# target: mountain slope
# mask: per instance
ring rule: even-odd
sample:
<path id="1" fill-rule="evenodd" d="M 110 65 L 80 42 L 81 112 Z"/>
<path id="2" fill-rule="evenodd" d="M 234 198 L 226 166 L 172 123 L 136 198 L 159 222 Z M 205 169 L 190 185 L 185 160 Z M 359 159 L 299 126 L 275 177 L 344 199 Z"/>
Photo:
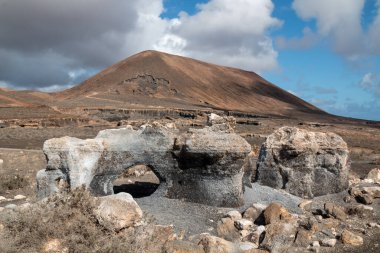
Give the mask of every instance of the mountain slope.
<path id="1" fill-rule="evenodd" d="M 104 100 L 123 103 L 135 101 L 141 106 L 159 105 L 160 101 L 167 106 L 182 108 L 188 106 L 206 107 L 263 114 L 283 115 L 285 116 L 294 115 L 298 113 L 325 114 L 324 112 L 299 98 L 268 82 L 255 73 L 232 68 L 215 65 L 184 57 L 172 55 L 155 51 L 145 51 L 128 58 L 106 69 L 75 87 L 56 94 L 55 97 L 63 101 L 82 101 L 86 103 L 91 99 Z"/>

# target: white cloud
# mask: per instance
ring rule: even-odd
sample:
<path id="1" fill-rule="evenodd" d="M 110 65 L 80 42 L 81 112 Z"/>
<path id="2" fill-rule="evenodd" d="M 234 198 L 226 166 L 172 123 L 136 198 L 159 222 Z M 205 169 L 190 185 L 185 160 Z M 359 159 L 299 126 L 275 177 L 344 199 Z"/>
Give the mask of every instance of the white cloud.
<path id="1" fill-rule="evenodd" d="M 376 74 L 370 72 L 365 74 L 360 82 L 360 85 L 363 89 L 368 91 L 374 94 L 375 96 L 380 97 L 380 74 Z"/>
<path id="2" fill-rule="evenodd" d="M 164 19 L 159 16 L 164 12 L 163 0 L 138 0 L 130 1 L 110 0 L 106 1 L 100 0 L 0 0 L 0 79 L 12 87 L 38 88 L 55 87 L 54 85 L 69 85 L 82 80 L 84 76 L 83 69 L 88 74 L 92 71 L 104 68 L 132 54 L 149 49 L 155 49 L 197 58 L 219 64 L 234 66 L 256 71 L 272 69 L 277 66 L 277 53 L 273 48 L 271 39 L 268 35 L 269 29 L 282 25 L 279 20 L 272 17 L 273 5 L 272 0 L 235 0 L 211 0 L 205 4 L 198 5 L 199 12 L 193 16 L 183 13 L 177 19 Z"/>
<path id="3" fill-rule="evenodd" d="M 170 36 L 166 34 L 156 45 L 157 48 L 176 52 L 210 62 L 253 70 L 259 72 L 277 67 L 277 53 L 273 48 L 272 41 L 268 35 L 268 30 L 274 27 L 279 27 L 282 23 L 277 19 L 271 16 L 274 6 L 271 0 L 262 0 L 258 1 L 242 0 L 231 1 L 227 0 L 212 0 L 207 3 L 198 5 L 199 11 L 196 15 L 190 16 L 186 13 L 181 13 L 179 19 L 175 19 L 175 24 L 169 27 L 167 32 Z"/>
<path id="4" fill-rule="evenodd" d="M 365 1 L 366 0 L 317 0 L 294 0 L 293 4 L 293 8 L 296 12 L 298 16 L 305 20 L 315 19 L 317 23 L 317 30 L 320 35 L 331 39 L 334 50 L 342 54 L 351 59 L 354 59 L 368 52 L 368 46 L 365 37 L 366 35 L 363 31 L 361 24 L 361 17 Z"/>

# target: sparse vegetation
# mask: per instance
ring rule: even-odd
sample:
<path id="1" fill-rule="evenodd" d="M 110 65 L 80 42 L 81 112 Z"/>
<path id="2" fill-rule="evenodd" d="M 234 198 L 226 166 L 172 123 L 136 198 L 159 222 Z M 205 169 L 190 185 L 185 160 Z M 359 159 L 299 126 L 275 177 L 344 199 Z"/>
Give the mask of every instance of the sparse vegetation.
<path id="1" fill-rule="evenodd" d="M 0 194 L 8 190 L 16 190 L 24 187 L 28 184 L 28 180 L 24 177 L 20 175 L 0 175 Z"/>
<path id="2" fill-rule="evenodd" d="M 149 247 L 158 246 L 154 242 L 152 233 L 146 232 L 153 227 L 152 219 L 146 222 L 148 225 L 123 230 L 117 233 L 108 230 L 100 225 L 93 214 L 93 209 L 95 205 L 95 198 L 92 197 L 89 192 L 82 189 L 77 189 L 70 193 L 52 197 L 46 201 L 38 203 L 26 209 L 22 210 L 3 212 L 0 218 L 0 224 L 3 224 L 2 232 L 0 227 L 0 252 L 18 253 L 23 252 L 96 252 L 150 252 Z M 60 249 L 51 249 L 52 245 Z M 135 238 L 143 238 L 143 240 L 138 240 Z"/>

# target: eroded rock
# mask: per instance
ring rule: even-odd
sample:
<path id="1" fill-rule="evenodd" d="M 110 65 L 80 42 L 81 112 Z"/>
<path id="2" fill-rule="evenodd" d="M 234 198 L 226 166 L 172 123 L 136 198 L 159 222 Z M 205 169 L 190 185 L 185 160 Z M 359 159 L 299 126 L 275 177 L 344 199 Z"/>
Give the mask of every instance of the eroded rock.
<path id="1" fill-rule="evenodd" d="M 341 137 L 333 133 L 329 133 L 311 132 L 293 127 L 282 127 L 269 136 L 261 147 L 260 155 L 258 161 L 256 178 L 262 184 L 278 189 L 284 189 L 294 195 L 306 198 L 310 198 L 327 194 L 340 192 L 344 190 L 348 187 L 348 170 L 349 172 L 348 157 L 349 151 L 347 145 Z"/>
<path id="2" fill-rule="evenodd" d="M 164 196 L 217 206 L 239 206 L 243 204 L 243 166 L 251 150 L 251 146 L 241 137 L 233 132 L 228 123 L 224 122 L 200 129 L 191 129 L 185 133 L 181 133 L 177 130 L 157 124 L 145 125 L 136 130 L 129 126 L 119 129 L 112 129 L 100 131 L 96 138 L 84 140 L 68 137 L 52 139 L 45 141 L 43 149 L 48 161 L 46 169 L 39 172 L 37 176 L 38 188 L 38 196 L 42 198 L 60 190 L 58 182 L 63 179 L 68 183 L 68 189 L 74 189 L 83 185 L 97 195 L 106 195 L 113 194 L 113 187 L 112 182 L 121 174 L 135 165 L 148 165 L 161 181 L 156 194 Z"/>

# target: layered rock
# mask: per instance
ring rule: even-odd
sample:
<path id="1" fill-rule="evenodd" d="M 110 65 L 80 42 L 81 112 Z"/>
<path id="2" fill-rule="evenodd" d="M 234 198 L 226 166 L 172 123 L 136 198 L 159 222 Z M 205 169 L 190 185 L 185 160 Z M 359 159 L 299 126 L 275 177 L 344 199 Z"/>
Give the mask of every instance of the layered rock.
<path id="1" fill-rule="evenodd" d="M 269 136 L 264 143 L 261 148 L 257 166 L 257 172 L 256 179 L 262 184 L 278 189 L 283 189 L 292 194 L 302 197 L 311 198 L 322 195 L 339 192 L 345 190 L 348 186 L 348 173 L 349 169 L 348 158 L 348 150 L 347 145 L 341 137 L 333 133 L 327 133 L 311 132 L 293 127 L 282 127 Z"/>
<path id="2" fill-rule="evenodd" d="M 149 125 L 144 125 L 136 131 L 130 126 L 120 129 L 103 130 L 93 139 L 84 140 L 68 137 L 46 140 L 43 149 L 47 159 L 47 168 L 39 172 L 37 176 L 38 186 L 38 194 L 40 198 L 47 196 L 59 190 L 57 182 L 63 180 L 67 182 L 68 189 L 72 189 L 83 185 L 97 195 L 106 195 L 113 194 L 113 187 L 112 182 L 121 174 L 135 165 L 148 165 L 161 181 L 160 188 L 156 191 L 158 195 L 184 199 L 195 202 L 218 206 L 238 206 L 243 204 L 243 190 L 242 179 L 244 172 L 244 164 L 248 155 L 251 151 L 251 146 L 241 137 L 233 132 L 226 122 L 219 122 L 202 129 L 191 129 L 187 132 L 180 134 L 178 130 L 157 124 Z"/>

